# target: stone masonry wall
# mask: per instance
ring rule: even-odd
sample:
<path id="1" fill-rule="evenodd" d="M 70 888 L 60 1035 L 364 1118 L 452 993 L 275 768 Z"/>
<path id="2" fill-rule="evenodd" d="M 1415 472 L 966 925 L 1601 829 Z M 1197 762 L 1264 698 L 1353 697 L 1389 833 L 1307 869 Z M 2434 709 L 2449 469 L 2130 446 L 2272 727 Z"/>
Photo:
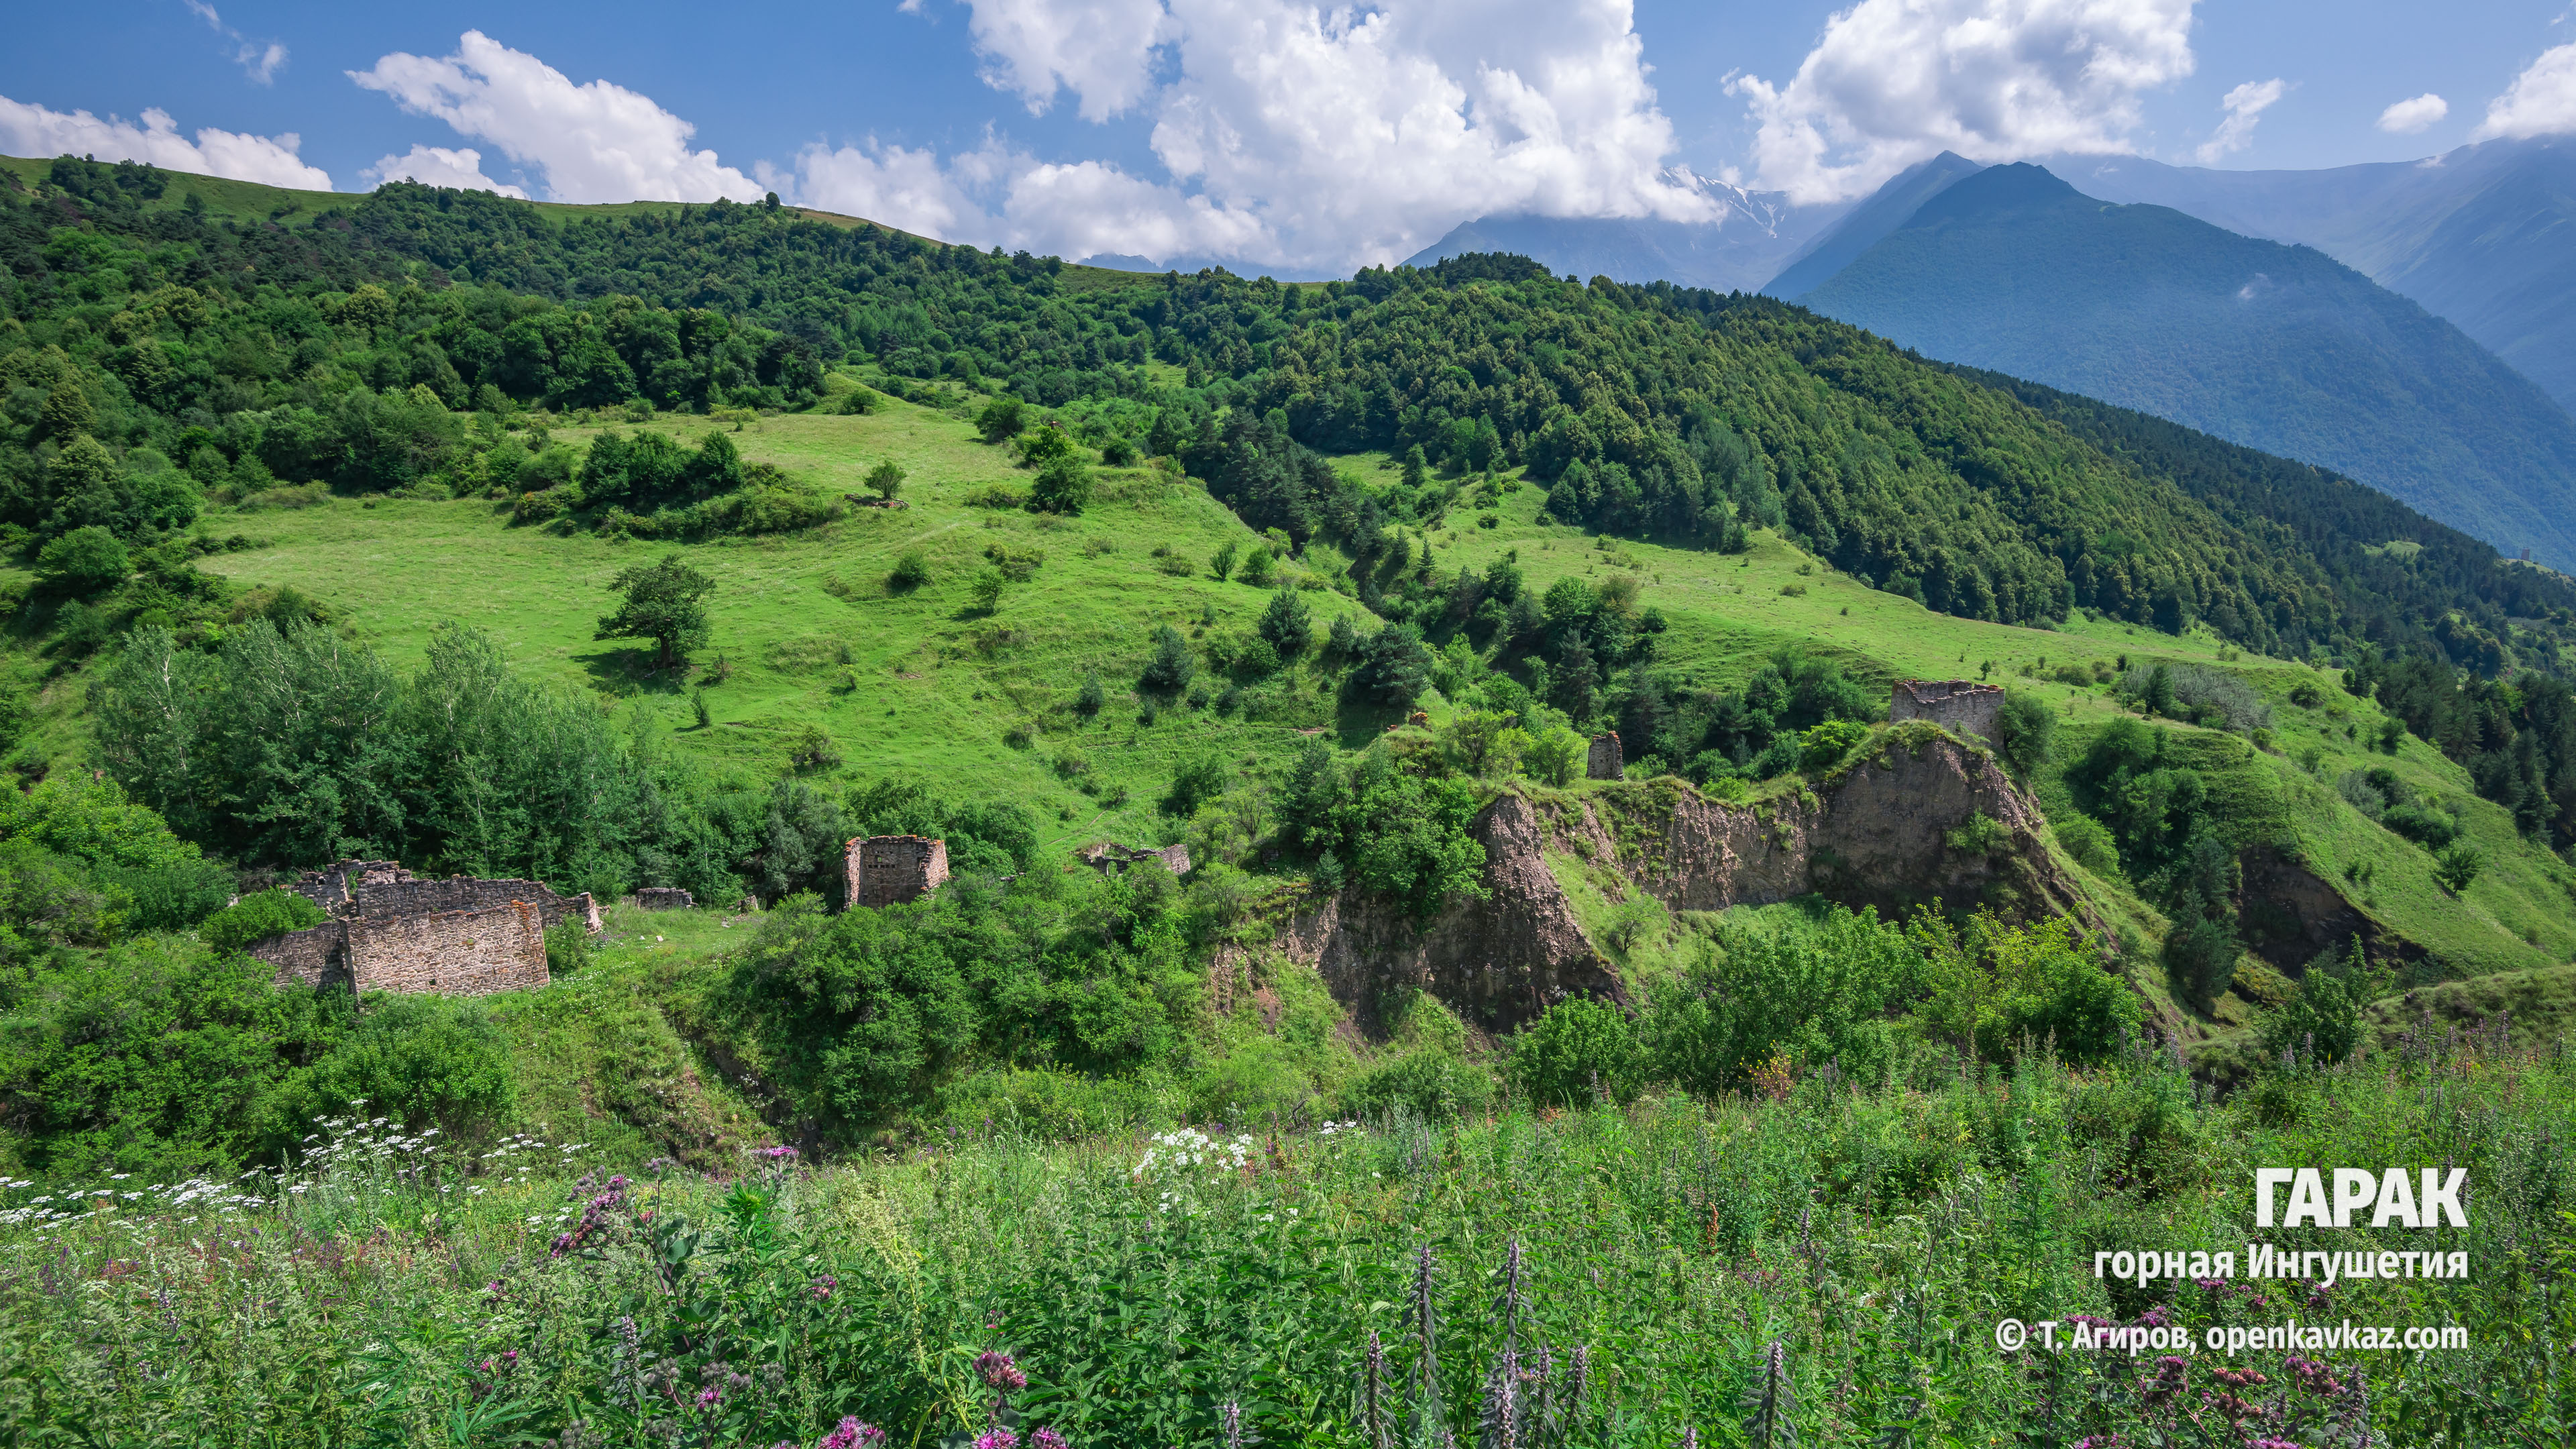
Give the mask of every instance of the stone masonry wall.
<path id="1" fill-rule="evenodd" d="M 367 882 L 408 881 L 412 876 L 393 861 L 341 860 L 316 871 L 308 872 L 285 888 L 306 896 L 327 913 L 338 915 L 348 914 L 357 890 Z"/>
<path id="2" fill-rule="evenodd" d="M 1616 780 L 1624 778 L 1623 748 L 1619 737 L 1614 730 L 1591 738 L 1587 763 L 1586 777 L 1595 780 Z"/>
<path id="3" fill-rule="evenodd" d="M 2005 692 L 1999 687 L 1966 680 L 1930 681 L 1899 681 L 1893 687 L 1890 714 L 1891 723 L 1915 719 L 1929 720 L 1962 737 L 1973 735 L 1992 743 L 2000 741 L 2000 716 Z"/>
<path id="4" fill-rule="evenodd" d="M 473 995 L 544 987 L 549 981 L 540 910 L 531 903 L 515 902 L 495 908 L 383 919 L 360 918 L 347 923 L 355 984 L 360 993 L 383 991 Z"/>
<path id="5" fill-rule="evenodd" d="M 589 931 L 597 932 L 602 926 L 595 902 L 585 893 L 567 898 L 536 882 L 516 879 L 500 880 L 461 877 L 447 880 L 404 879 L 367 881 L 354 887 L 358 913 L 370 919 L 498 908 L 520 900 L 538 907 L 545 927 L 549 929 L 567 919 L 579 920 Z"/>
<path id="6" fill-rule="evenodd" d="M 565 897 L 534 881 L 459 877 L 443 880 L 420 879 L 393 861 L 342 860 L 308 873 L 289 887 L 313 901 L 332 918 L 322 925 L 255 943 L 250 953 L 275 967 L 277 985 L 347 985 L 359 992 L 385 991 L 475 995 L 545 986 L 549 980 L 542 933 L 552 926 L 574 920 L 594 934 L 603 928 L 597 905 L 587 893 Z"/>
<path id="7" fill-rule="evenodd" d="M 250 954 L 278 968 L 274 984 L 282 988 L 293 983 L 316 988 L 349 980 L 346 920 L 333 920 L 318 926 L 278 936 L 253 944 Z"/>
<path id="8" fill-rule="evenodd" d="M 905 835 L 856 838 L 848 842 L 846 862 L 846 896 L 851 907 L 876 907 L 915 900 L 947 881 L 949 871 L 944 839 Z"/>

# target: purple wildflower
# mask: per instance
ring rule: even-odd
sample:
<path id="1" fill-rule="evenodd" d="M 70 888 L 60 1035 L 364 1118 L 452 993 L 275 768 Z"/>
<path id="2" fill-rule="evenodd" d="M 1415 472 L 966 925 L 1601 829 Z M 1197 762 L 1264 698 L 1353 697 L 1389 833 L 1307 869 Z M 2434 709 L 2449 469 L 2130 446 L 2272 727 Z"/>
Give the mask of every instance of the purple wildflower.
<path id="1" fill-rule="evenodd" d="M 973 1449 L 1018 1449 L 1019 1441 L 1017 1434 L 1007 1426 L 997 1426 L 975 1439 Z"/>
<path id="2" fill-rule="evenodd" d="M 975 1371 L 987 1386 L 999 1392 L 1011 1392 L 1026 1388 L 1026 1374 L 1017 1367 L 1012 1356 L 1006 1352 L 988 1350 L 977 1357 L 973 1365 Z"/>
<path id="3" fill-rule="evenodd" d="M 2335 1397 L 2347 1392 L 2347 1385 L 2335 1376 L 2330 1365 L 2294 1354 L 2287 1359 L 2287 1367 L 2296 1383 L 2304 1392 L 2321 1397 Z"/>
<path id="4" fill-rule="evenodd" d="M 1061 1434 L 1051 1428 L 1039 1428 L 1033 1435 L 1030 1441 L 1030 1449 L 1069 1449 L 1067 1441 Z"/>
<path id="5" fill-rule="evenodd" d="M 887 1436 L 883 1430 L 852 1417 L 846 1417 L 817 1444 L 816 1449 L 878 1449 L 886 1443 Z"/>
<path id="6" fill-rule="evenodd" d="M 626 1178 L 619 1176 L 611 1179 L 604 1191 L 590 1198 L 586 1205 L 581 1219 L 573 1231 L 559 1235 L 553 1242 L 550 1255 L 560 1257 L 580 1247 L 594 1235 L 606 1232 L 609 1214 L 625 1205 Z"/>
<path id="7" fill-rule="evenodd" d="M 810 1285 L 810 1290 L 814 1299 L 821 1300 L 829 1299 L 838 1287 L 837 1279 L 834 1275 L 826 1273 L 815 1278 Z"/>
<path id="8" fill-rule="evenodd" d="M 2185 1387 L 2188 1369 L 2187 1361 L 2177 1356 L 2165 1355 L 2157 1359 L 2155 1377 L 2140 1384 L 2140 1390 L 2150 1408 L 2161 1408 L 2176 1394 Z"/>

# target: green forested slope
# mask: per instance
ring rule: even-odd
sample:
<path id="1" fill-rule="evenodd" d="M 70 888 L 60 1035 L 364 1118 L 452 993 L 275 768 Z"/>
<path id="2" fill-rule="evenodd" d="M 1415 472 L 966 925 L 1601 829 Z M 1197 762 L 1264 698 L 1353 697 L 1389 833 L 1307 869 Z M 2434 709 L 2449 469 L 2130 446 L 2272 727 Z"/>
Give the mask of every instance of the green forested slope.
<path id="1" fill-rule="evenodd" d="M 495 1442 L 914 1443 L 1381 1442 L 1400 1381 L 1413 1438 L 1504 1426 L 1520 1443 L 1785 1441 L 2166 1432 L 2182 1400 L 2123 1360 L 2051 1378 L 1958 1345 L 2005 1312 L 2248 1324 L 2266 1310 L 2221 1290 L 2170 1300 L 2088 1271 L 2095 1243 L 2186 1245 L 2242 1210 L 2245 1161 L 2453 1160 L 2502 1184 L 2466 1280 L 2345 1280 L 2333 1302 L 2356 1321 L 2463 1324 L 2474 1349 L 2315 1373 L 2272 1431 L 2539 1434 L 2564 1406 L 2518 1285 L 2552 1261 L 2567 1072 L 2529 1021 L 2398 1040 L 2353 1063 L 2382 987 L 2512 972 L 2423 1003 L 2462 1022 L 2495 1001 L 2548 1029 L 2576 918 L 2552 820 L 2484 798 L 2451 743 L 2564 702 L 2565 580 L 2501 563 L 2433 524 L 2261 512 L 2340 487 L 2000 390 L 1777 303 L 1558 282 L 1493 256 L 1294 291 L 1221 276 L 1117 282 L 756 208 L 532 209 L 409 188 L 303 206 L 75 162 L 1 207 L 0 545 L 0 1439 L 290 1444 Z M 1329 894 L 1393 927 L 1485 888 L 1473 814 L 1506 791 L 1571 811 L 1699 791 L 1766 810 L 1922 728 L 1883 726 L 1889 679 L 1973 674 L 2009 684 L 2000 754 L 2044 805 L 2038 841 L 2104 926 L 2036 918 L 2007 890 L 1890 920 L 1818 900 L 1677 915 L 1581 843 L 1579 920 L 1621 964 L 1624 1000 L 1567 999 L 1506 1036 L 1396 981 L 1335 981 L 1280 950 L 1281 922 Z M 265 885 L 338 852 L 597 890 L 686 884 L 699 910 L 610 905 L 600 937 L 558 926 L 545 989 L 474 999 L 282 989 L 244 947 L 314 909 Z M 955 876 L 920 902 L 834 912 L 844 840 L 898 830 L 943 835 Z M 1069 857 L 1096 840 L 1188 844 L 1194 869 L 1102 875 Z M 1584 733 L 1613 727 L 1640 781 L 1583 781 Z M 418 254 L 433 245 L 568 292 L 513 291 Z M 2263 882 L 2282 880 L 2334 925 L 2322 955 Z M 2571 755 L 2533 728 L 2513 746 L 2556 780 Z M 1972 816 L 1938 848 L 1993 851 L 1998 822 Z"/>
<path id="2" fill-rule="evenodd" d="M 1989 368 L 2155 414 L 2249 446 L 2324 466 L 2366 482 L 2457 528 L 2564 569 L 2576 564 L 2576 422 L 2535 386 L 2446 322 L 2315 251 L 2242 237 L 2161 207 L 2103 205 L 2034 166 L 1994 167 L 1952 185 L 1854 262 L 1798 299 L 1810 307 L 1944 359 Z"/>
<path id="3" fill-rule="evenodd" d="M 1582 733 L 1618 728 L 1636 766 L 1726 796 L 1791 789 L 1882 719 L 1890 677 L 2001 676 L 2020 699 L 2012 748 L 2122 938 L 2120 964 L 2175 1031 L 2250 1025 L 2229 970 L 2268 919 L 2238 903 L 2243 859 L 2305 858 L 2421 976 L 2546 965 L 2571 944 L 2561 862 L 2568 585 L 2382 501 L 2340 510 L 2341 480 L 1939 366 L 1777 301 L 1563 281 L 1490 255 L 1295 289 L 1229 277 L 1106 278 L 760 207 L 544 209 L 413 187 L 282 211 L 239 189 L 194 208 L 188 179 L 68 162 L 0 201 L 0 356 L 9 766 L 66 825 L 13 835 L 10 881 L 72 883 L 83 913 L 0 908 L 19 1097 L 69 1102 L 9 1151 L 152 1154 L 184 1099 L 81 1090 L 90 996 L 134 997 L 118 1021 L 213 1021 L 247 1066 L 203 1111 L 232 1155 L 268 1149 L 368 1040 L 329 1020 L 269 1031 L 255 976 L 187 1001 L 211 900 L 342 853 L 617 892 L 649 883 L 771 904 L 836 889 L 839 843 L 864 830 L 941 832 L 965 884 L 881 939 L 787 924 L 771 965 L 741 972 L 703 920 L 679 964 L 650 925 L 618 924 L 616 1011 L 658 1042 L 684 1033 L 776 1113 L 844 1146 L 1009 1101 L 1094 1126 L 1149 1103 L 1458 1101 L 1456 1055 L 1360 1071 L 1311 979 L 1270 977 L 1260 1026 L 1208 1017 L 1210 953 L 1263 937 L 1263 904 L 1342 884 L 1423 916 L 1476 881 L 1467 817 L 1496 791 L 1578 775 Z M 1192 845 L 1189 887 L 1060 879 L 1065 848 L 1105 837 Z M 665 650 L 602 618 L 666 559 L 709 605 Z M 71 787 L 95 769 L 184 841 L 100 851 Z M 682 1082 L 656 1101 L 598 1089 L 635 1132 L 735 1131 L 736 1109 Z M 500 1017 L 551 1103 L 599 1052 L 516 1010 Z M 1668 930 L 1625 904 L 1621 933 Z"/>
<path id="4" fill-rule="evenodd" d="M 1351 282 L 1292 288 L 1214 274 L 1076 287 L 1057 263 L 935 246 L 883 230 L 728 204 L 575 217 L 493 197 L 396 186 L 340 207 L 246 227 L 192 215 L 179 185 L 146 202 L 111 169 L 71 166 L 42 206 L 13 203 L 4 222 L 20 317 L 78 316 L 79 379 L 111 447 L 148 443 L 183 469 L 240 467 L 245 453 L 286 481 L 387 488 L 438 471 L 456 446 L 436 419 L 404 422 L 385 391 L 418 385 L 447 409 L 471 407 L 487 384 L 503 399 L 551 407 L 794 403 L 813 397 L 823 365 L 860 355 L 898 376 L 991 379 L 1038 403 L 1124 398 L 1137 445 L 1172 452 L 1203 434 L 1215 409 L 1278 410 L 1298 441 L 1329 451 L 1424 448 L 1433 464 L 1528 466 L 1567 516 L 1615 530 L 1722 541 L 1728 519 L 1783 525 L 1847 571 L 1948 612 L 2007 621 L 2060 617 L 2073 605 L 2174 629 L 2197 619 L 2258 649 L 2427 645 L 2458 591 L 2413 589 L 2359 603 L 2297 544 L 2228 523 L 2170 479 L 2119 466 L 2007 399 L 1898 356 L 1857 332 L 1764 300 L 1649 288 L 1573 288 L 1526 267 L 1463 259 L 1428 273 L 1365 272 Z M 25 402 L 13 467 L 22 523 L 59 515 L 35 474 L 45 426 Z M 65 334 L 20 323 L 13 385 L 51 391 Z M 2547 586 L 2514 579 L 2481 587 L 2520 597 L 2509 617 L 2554 619 Z M 372 279 L 394 290 L 348 314 L 316 303 Z M 1316 526 L 1295 501 L 1291 533 Z"/>

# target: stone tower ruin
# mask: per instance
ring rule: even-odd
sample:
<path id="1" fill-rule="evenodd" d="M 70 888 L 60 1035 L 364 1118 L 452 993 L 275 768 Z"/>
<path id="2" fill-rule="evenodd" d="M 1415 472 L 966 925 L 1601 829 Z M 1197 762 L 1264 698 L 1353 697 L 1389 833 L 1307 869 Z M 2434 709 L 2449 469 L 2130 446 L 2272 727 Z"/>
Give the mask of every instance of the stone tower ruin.
<path id="1" fill-rule="evenodd" d="M 906 835 L 855 838 L 848 842 L 846 861 L 846 889 L 849 906 L 873 908 L 915 900 L 936 889 L 950 877 L 944 839 Z"/>
<path id="2" fill-rule="evenodd" d="M 1586 772 L 1587 778 L 1595 780 L 1616 780 L 1624 778 L 1623 748 L 1618 733 L 1612 731 L 1591 737 Z"/>
<path id="3" fill-rule="evenodd" d="M 331 918 L 321 925 L 255 942 L 249 953 L 277 968 L 276 984 L 344 985 L 359 993 L 387 991 L 469 995 L 544 987 L 550 981 L 543 932 L 569 919 L 595 934 L 602 926 L 596 905 L 587 893 L 566 898 L 533 881 L 456 877 L 440 880 L 418 878 L 395 862 L 347 860 L 307 874 L 287 887 L 311 900 Z"/>
<path id="4" fill-rule="evenodd" d="M 1931 721 L 1963 737 L 1976 736 L 1991 744 L 2000 743 L 2000 715 L 2005 693 L 2001 687 L 1965 680 L 1929 681 L 1899 681 L 1893 686 L 1890 715 L 1891 722 L 1919 719 Z"/>

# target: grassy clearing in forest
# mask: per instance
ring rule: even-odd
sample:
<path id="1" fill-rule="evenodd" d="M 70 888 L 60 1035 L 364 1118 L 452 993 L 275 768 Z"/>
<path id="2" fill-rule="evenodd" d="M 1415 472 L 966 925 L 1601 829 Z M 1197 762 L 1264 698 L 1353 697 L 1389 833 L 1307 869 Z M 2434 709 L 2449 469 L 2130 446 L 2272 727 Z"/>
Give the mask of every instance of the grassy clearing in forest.
<path id="1" fill-rule="evenodd" d="M 868 468 L 889 457 L 907 471 L 903 509 L 866 509 L 809 534 L 691 545 L 626 542 L 511 525 L 490 501 L 352 500 L 218 521 L 264 544 L 208 563 L 246 585 L 292 585 L 321 600 L 401 670 L 416 665 L 434 625 L 452 618 L 495 634 L 523 674 L 621 697 L 680 751 L 766 779 L 784 769 L 789 745 L 810 725 L 830 734 L 853 776 L 914 778 L 956 797 L 1017 799 L 1039 810 L 1050 842 L 1155 835 L 1154 805 L 1179 759 L 1202 750 L 1285 757 L 1300 729 L 1344 724 L 1304 670 L 1273 684 L 1287 722 L 1261 723 L 1172 708 L 1146 724 L 1129 692 L 1158 625 L 1204 640 L 1211 631 L 1248 629 L 1270 597 L 1268 590 L 1213 578 L 1207 560 L 1228 540 L 1248 550 L 1255 536 L 1199 488 L 1147 470 L 1104 471 L 1091 509 L 1073 520 L 964 504 L 973 489 L 1026 478 L 947 414 L 890 401 L 879 415 L 770 417 L 736 436 L 749 459 L 776 463 L 830 495 L 857 491 Z M 616 571 L 669 551 L 717 579 L 713 637 L 688 681 L 649 671 L 635 642 L 593 640 Z M 994 548 L 1045 560 L 989 614 L 973 605 L 968 588 Z M 1071 710 L 1088 671 L 1100 674 L 1110 702 L 1095 720 Z M 888 584 L 898 558 L 918 550 L 932 581 L 909 591 Z M 1309 594 L 1319 630 L 1358 604 L 1323 590 Z M 690 441 L 714 424 L 697 419 L 647 424 Z M 690 690 L 703 690 L 714 723 L 695 726 Z M 1069 746 L 1090 762 L 1070 775 L 1056 763 Z"/>

